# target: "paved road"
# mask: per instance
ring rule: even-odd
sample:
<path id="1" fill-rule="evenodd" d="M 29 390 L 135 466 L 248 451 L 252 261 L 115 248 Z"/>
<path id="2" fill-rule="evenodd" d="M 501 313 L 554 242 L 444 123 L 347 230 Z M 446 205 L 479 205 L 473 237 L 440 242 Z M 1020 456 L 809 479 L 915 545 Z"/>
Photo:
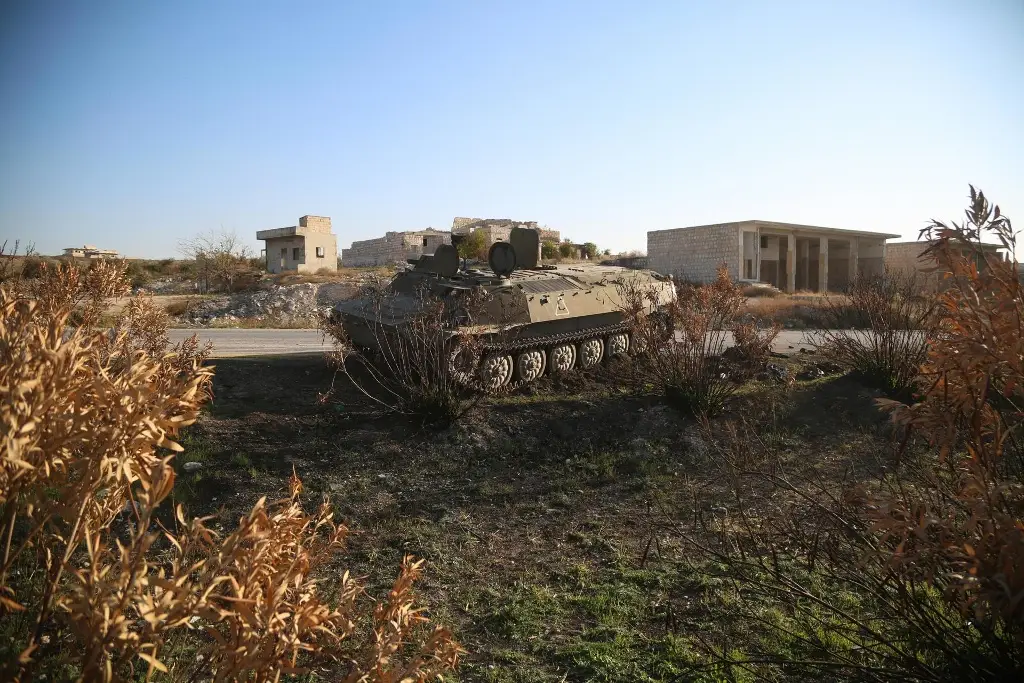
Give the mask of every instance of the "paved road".
<path id="1" fill-rule="evenodd" d="M 208 341 L 213 344 L 212 357 L 226 357 L 280 355 L 324 352 L 330 349 L 330 345 L 324 343 L 319 331 L 314 329 L 173 329 L 169 331 L 172 344 L 197 333 L 202 343 Z"/>
<path id="2" fill-rule="evenodd" d="M 330 348 L 330 344 L 325 344 L 319 332 L 315 329 L 171 329 L 170 334 L 173 343 L 197 333 L 202 341 L 210 341 L 213 345 L 213 357 L 228 357 L 294 354 L 324 352 Z M 811 348 L 803 331 L 791 330 L 783 330 L 776 339 L 773 350 L 782 353 L 791 353 L 798 352 L 800 348 Z"/>

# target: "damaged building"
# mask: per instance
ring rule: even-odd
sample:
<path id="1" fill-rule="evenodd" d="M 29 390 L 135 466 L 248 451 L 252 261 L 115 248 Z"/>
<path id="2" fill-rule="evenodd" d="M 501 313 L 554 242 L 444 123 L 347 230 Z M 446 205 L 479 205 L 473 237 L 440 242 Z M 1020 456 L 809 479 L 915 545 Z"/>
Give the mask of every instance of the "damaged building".
<path id="1" fill-rule="evenodd" d="M 647 232 L 647 242 L 650 268 L 686 281 L 709 282 L 715 278 L 719 265 L 725 264 L 733 280 L 765 282 L 787 292 L 806 291 L 819 292 L 844 290 L 855 277 L 884 274 L 887 241 L 900 235 L 755 220 Z"/>
<path id="2" fill-rule="evenodd" d="M 342 267 L 367 267 L 388 265 L 396 263 L 403 263 L 410 259 L 416 259 L 425 254 L 433 254 L 438 246 L 451 243 L 451 233 L 430 228 L 425 230 L 402 232 L 387 232 L 384 237 L 352 242 L 351 248 L 342 250 L 341 263 Z"/>
<path id="3" fill-rule="evenodd" d="M 551 241 L 558 243 L 561 239 L 559 231 L 540 227 L 536 221 L 517 221 L 510 219 L 485 219 L 477 218 L 457 217 L 453 219 L 452 234 L 457 235 L 468 235 L 475 232 L 483 232 L 486 247 L 498 241 L 508 241 L 512 228 L 517 227 L 538 230 L 541 243 Z"/>
<path id="4" fill-rule="evenodd" d="M 264 256 L 267 271 L 274 274 L 290 271 L 305 273 L 314 273 L 321 270 L 337 271 L 337 246 L 336 237 L 332 232 L 330 217 L 324 216 L 305 215 L 300 217 L 298 226 L 294 226 L 258 231 L 256 235 L 257 239 L 265 242 Z"/>

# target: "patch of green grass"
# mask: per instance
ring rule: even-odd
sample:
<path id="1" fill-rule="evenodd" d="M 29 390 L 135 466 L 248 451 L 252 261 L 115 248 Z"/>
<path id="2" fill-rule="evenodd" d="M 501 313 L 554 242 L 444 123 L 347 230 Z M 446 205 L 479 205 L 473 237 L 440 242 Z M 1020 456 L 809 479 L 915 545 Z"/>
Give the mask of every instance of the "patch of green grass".
<path id="1" fill-rule="evenodd" d="M 487 589 L 472 610 L 485 616 L 477 623 L 488 641 L 495 640 L 503 644 L 484 653 L 490 663 L 482 673 L 490 681 L 547 680 L 602 681 L 670 681 L 693 673 L 701 658 L 692 650 L 685 637 L 665 627 L 665 605 L 679 575 L 670 568 L 650 569 L 596 569 L 580 561 L 554 577 L 531 582 L 523 581 L 506 590 Z"/>

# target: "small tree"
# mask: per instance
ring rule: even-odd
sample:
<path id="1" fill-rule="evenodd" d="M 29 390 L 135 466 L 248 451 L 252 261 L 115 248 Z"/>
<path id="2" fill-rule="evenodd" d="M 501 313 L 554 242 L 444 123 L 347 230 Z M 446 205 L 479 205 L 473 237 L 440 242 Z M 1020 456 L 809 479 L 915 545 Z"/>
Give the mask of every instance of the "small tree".
<path id="1" fill-rule="evenodd" d="M 241 240 L 234 231 L 221 230 L 202 233 L 179 243 L 179 251 L 196 261 L 198 285 L 203 292 L 208 292 L 212 288 L 224 288 L 229 292 L 233 291 L 236 280 L 253 271 L 252 255 L 247 247 L 241 244 Z"/>
<path id="2" fill-rule="evenodd" d="M 575 246 L 568 240 L 564 240 L 558 247 L 558 253 L 561 258 L 568 258 L 572 257 L 576 250 Z"/>
<path id="3" fill-rule="evenodd" d="M 595 258 L 598 254 L 598 248 L 596 244 L 592 242 L 585 242 L 582 247 L 582 255 L 589 259 Z"/>
<path id="4" fill-rule="evenodd" d="M 554 241 L 544 241 L 542 244 L 542 258 L 553 260 L 559 258 L 559 247 Z"/>
<path id="5" fill-rule="evenodd" d="M 458 244 L 457 249 L 460 258 L 467 259 L 475 259 L 482 260 L 486 259 L 487 253 L 487 248 L 485 236 L 482 231 L 478 230 L 472 232 L 468 235 Z"/>

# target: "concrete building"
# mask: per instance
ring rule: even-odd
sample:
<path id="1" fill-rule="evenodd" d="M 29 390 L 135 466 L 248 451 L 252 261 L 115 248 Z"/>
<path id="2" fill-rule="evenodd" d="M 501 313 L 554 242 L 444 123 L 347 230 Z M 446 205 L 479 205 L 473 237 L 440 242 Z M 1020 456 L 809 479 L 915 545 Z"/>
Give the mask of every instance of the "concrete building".
<path id="1" fill-rule="evenodd" d="M 539 227 L 536 221 L 515 221 L 511 219 L 488 219 L 457 217 L 453 219 L 452 234 L 457 235 L 468 235 L 477 231 L 482 231 L 485 238 L 485 244 L 488 249 L 496 241 L 507 241 L 513 227 L 530 228 L 538 231 L 541 242 L 551 241 L 560 242 L 560 231 Z"/>
<path id="2" fill-rule="evenodd" d="M 884 271 L 886 240 L 900 235 L 754 220 L 647 232 L 649 268 L 685 281 L 709 282 L 714 279 L 720 264 L 725 264 L 733 280 L 766 282 L 784 291 L 841 291 L 857 275 L 881 275 Z"/>
<path id="3" fill-rule="evenodd" d="M 350 249 L 342 249 L 342 267 L 365 267 L 386 265 L 405 262 L 409 259 L 416 259 L 425 254 L 433 254 L 438 246 L 451 243 L 451 233 L 428 228 L 420 231 L 398 232 L 387 232 L 384 237 L 369 240 L 353 241 Z"/>
<path id="4" fill-rule="evenodd" d="M 84 245 L 81 247 L 70 247 L 63 250 L 64 257 L 91 259 L 114 259 L 119 258 L 119 253 L 115 250 L 100 249 L 92 245 Z"/>
<path id="5" fill-rule="evenodd" d="M 942 271 L 927 272 L 937 264 L 933 258 L 924 256 L 924 251 L 933 244 L 933 241 L 909 241 L 886 244 L 885 265 L 890 271 L 916 277 L 918 282 L 924 289 L 935 291 L 944 288 L 947 281 Z M 1003 260 L 1009 257 L 1001 244 L 980 244 L 983 256 L 979 254 L 976 263 L 980 273 L 987 267 L 989 258 Z"/>
<path id="6" fill-rule="evenodd" d="M 322 269 L 337 271 L 338 259 L 336 237 L 331 231 L 331 217 L 306 215 L 299 218 L 299 225 L 288 227 L 258 231 L 256 238 L 265 241 L 265 255 L 267 272 L 274 273 L 293 271 L 307 273 L 314 273 Z"/>

